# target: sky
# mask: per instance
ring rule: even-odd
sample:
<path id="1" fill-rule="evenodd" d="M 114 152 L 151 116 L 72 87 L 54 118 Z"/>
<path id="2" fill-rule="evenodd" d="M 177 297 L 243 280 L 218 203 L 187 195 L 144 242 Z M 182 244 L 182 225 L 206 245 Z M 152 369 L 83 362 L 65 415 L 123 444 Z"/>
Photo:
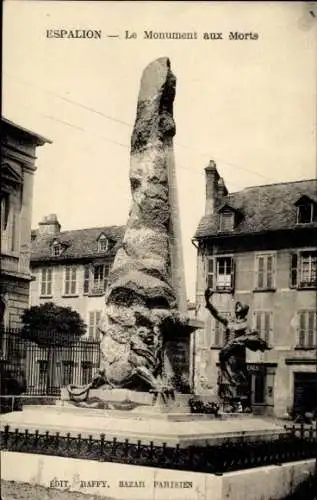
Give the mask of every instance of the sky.
<path id="1" fill-rule="evenodd" d="M 303 2 L 121 2 L 18 0 L 4 0 L 2 113 L 5 117 L 54 141 L 37 149 L 37 169 L 34 180 L 33 229 L 45 215 L 56 213 L 63 230 L 126 224 L 131 201 L 129 181 L 130 141 L 142 71 L 155 58 L 168 56 L 177 81 L 174 115 L 177 129 L 174 146 L 187 290 L 188 297 L 193 300 L 195 295 L 196 251 L 191 241 L 205 208 L 205 186 L 204 169 L 213 158 L 230 192 L 241 190 L 248 186 L 316 178 L 316 151 L 317 25 Z M 94 29 L 102 31 L 102 39 L 59 39 L 46 37 L 46 29 Z M 159 32 L 197 32 L 197 40 L 144 40 L 144 30 Z M 258 33 L 258 40 L 228 40 L 230 31 Z M 223 32 L 223 40 L 203 40 L 203 32 Z M 137 38 L 125 39 L 125 30 L 137 32 Z M 106 35 L 119 35 L 116 39 Z"/>

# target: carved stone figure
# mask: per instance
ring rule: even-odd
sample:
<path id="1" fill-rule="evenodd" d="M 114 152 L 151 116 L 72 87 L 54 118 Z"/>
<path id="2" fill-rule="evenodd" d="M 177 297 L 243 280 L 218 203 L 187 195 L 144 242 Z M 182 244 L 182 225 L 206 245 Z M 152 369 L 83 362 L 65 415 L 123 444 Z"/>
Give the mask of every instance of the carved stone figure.
<path id="1" fill-rule="evenodd" d="M 246 361 L 246 348 L 255 351 L 264 351 L 270 349 L 267 343 L 260 337 L 258 333 L 249 329 L 247 321 L 247 317 L 249 306 L 236 301 L 235 308 L 235 317 L 232 321 L 221 315 L 213 305 L 210 300 L 213 293 L 210 289 L 205 290 L 206 307 L 217 321 L 219 321 L 225 326 L 228 340 L 219 353 L 219 361 L 220 365 L 218 381 L 218 395 L 223 402 L 225 411 L 242 412 L 251 412 L 250 403 L 250 387 Z"/>

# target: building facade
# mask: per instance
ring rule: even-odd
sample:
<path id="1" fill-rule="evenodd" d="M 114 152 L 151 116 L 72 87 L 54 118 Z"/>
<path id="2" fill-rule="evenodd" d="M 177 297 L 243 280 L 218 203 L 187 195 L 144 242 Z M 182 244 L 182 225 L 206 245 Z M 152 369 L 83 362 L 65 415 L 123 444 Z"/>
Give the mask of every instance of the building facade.
<path id="1" fill-rule="evenodd" d="M 213 302 L 222 313 L 229 316 L 233 314 L 235 301 L 240 301 L 249 305 L 249 324 L 252 329 L 257 330 L 270 345 L 272 349 L 263 353 L 247 351 L 253 410 L 259 413 L 281 416 L 291 409 L 298 411 L 317 411 L 317 316 L 316 301 L 317 279 L 317 180 L 309 180 L 251 187 L 230 195 L 212 160 L 206 170 L 206 209 L 197 229 L 193 242 L 197 249 L 197 272 L 196 299 L 198 318 L 205 321 L 205 330 L 196 333 L 195 344 L 195 383 L 197 391 L 217 392 L 217 368 L 219 352 L 226 341 L 226 333 L 221 324 L 214 320 L 204 306 L 204 291 L 207 286 L 214 290 Z"/>
<path id="2" fill-rule="evenodd" d="M 121 243 L 124 227 L 116 226 L 65 231 L 61 231 L 61 227 L 54 213 L 44 218 L 39 224 L 39 228 L 32 232 L 32 244 L 31 267 L 33 276 L 30 305 L 33 306 L 42 304 L 46 302 L 53 302 L 60 306 L 69 307 L 78 312 L 87 326 L 86 339 L 95 340 L 99 339 L 97 327 L 105 300 L 105 293 L 109 271 L 118 247 Z"/>
<path id="3" fill-rule="evenodd" d="M 31 226 L 34 173 L 36 169 L 35 163 L 36 159 L 36 148 L 50 142 L 49 140 L 6 119 L 2 118 L 1 123 L 1 250 L 1 288 L 0 292 L 1 310 L 1 324 L 6 328 L 19 328 L 21 324 L 21 317 L 25 308 L 29 306 L 29 293 L 31 276 L 30 267 L 31 243 Z"/>
<path id="4" fill-rule="evenodd" d="M 105 302 L 105 294 L 109 271 L 117 250 L 122 240 L 124 227 L 116 226 L 65 231 L 61 231 L 61 226 L 55 213 L 43 218 L 37 229 L 32 231 L 31 271 L 33 278 L 31 285 L 30 306 L 37 306 L 51 301 L 57 305 L 70 308 L 78 312 L 87 326 L 86 334 L 76 343 L 62 346 L 54 345 L 50 348 L 33 345 L 29 350 L 26 365 L 26 378 L 29 393 L 59 395 L 61 387 L 70 384 L 80 385 L 89 383 L 100 364 L 99 332 L 98 325 Z"/>

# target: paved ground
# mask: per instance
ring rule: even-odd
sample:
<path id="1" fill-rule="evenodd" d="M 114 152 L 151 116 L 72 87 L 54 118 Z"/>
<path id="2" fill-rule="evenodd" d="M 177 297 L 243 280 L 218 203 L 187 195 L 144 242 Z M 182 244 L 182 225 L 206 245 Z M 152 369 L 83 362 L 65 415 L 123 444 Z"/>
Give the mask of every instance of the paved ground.
<path id="1" fill-rule="evenodd" d="M 63 491 L 56 489 L 22 483 L 18 483 L 9 481 L 1 481 L 1 500 L 102 500 L 100 499 L 106 500 L 110 497 L 102 497 L 94 495 Z"/>

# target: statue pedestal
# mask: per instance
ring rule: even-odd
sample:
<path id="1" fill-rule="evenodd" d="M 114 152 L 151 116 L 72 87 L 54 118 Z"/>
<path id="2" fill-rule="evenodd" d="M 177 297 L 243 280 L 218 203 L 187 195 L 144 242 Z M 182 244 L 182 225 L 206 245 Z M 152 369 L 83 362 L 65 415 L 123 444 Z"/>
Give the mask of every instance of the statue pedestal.
<path id="1" fill-rule="evenodd" d="M 164 332 L 165 346 L 163 365 L 163 370 L 167 376 L 173 379 L 175 390 L 181 393 L 188 392 L 193 390 L 193 362 L 191 350 L 191 339 L 193 334 L 196 329 L 204 327 L 204 322 L 190 318 L 186 324 L 179 324 L 173 325 Z"/>
<path id="2" fill-rule="evenodd" d="M 26 428 L 31 434 L 37 430 L 42 434 L 46 431 L 53 433 L 58 432 L 60 437 L 69 434 L 77 438 L 80 432 L 82 438 L 92 437 L 97 440 L 104 433 L 109 441 L 116 437 L 118 442 L 125 442 L 128 438 L 130 443 L 136 443 L 140 441 L 144 444 L 154 443 L 160 445 L 166 443 L 172 446 L 178 444 L 184 447 L 191 446 L 209 446 L 222 443 L 230 438 L 232 442 L 243 439 L 253 441 L 257 439 L 271 441 L 287 431 L 275 422 L 251 416 L 240 418 L 216 418 L 210 415 L 206 415 L 179 413 L 149 413 L 148 411 L 144 413 L 127 411 L 93 410 L 75 407 L 67 402 L 60 402 L 66 406 L 25 406 L 23 411 L 5 414 L 2 419 L 2 426 L 8 425 L 23 432 Z"/>
<path id="3" fill-rule="evenodd" d="M 150 406 L 141 406 L 136 408 L 131 412 L 139 413 L 158 414 L 156 413 L 169 414 L 185 414 L 187 415 L 191 413 L 189 402 L 192 394 L 182 394 L 176 393 L 173 397 L 169 396 L 163 396 L 161 393 L 154 397 L 153 404 Z"/>
<path id="4" fill-rule="evenodd" d="M 191 394 L 181 394 L 177 393 L 172 396 L 167 396 L 160 394 L 155 394 L 143 392 L 132 391 L 125 389 L 91 389 L 86 399 L 77 398 L 69 395 L 67 388 L 61 388 L 61 400 L 56 402 L 56 406 L 67 407 L 88 408 L 92 410 L 117 410 L 117 414 L 128 416 L 133 413 L 147 414 L 156 416 L 159 414 L 173 414 L 177 415 L 182 414 L 190 415 L 190 411 L 189 401 L 192 396 Z"/>

